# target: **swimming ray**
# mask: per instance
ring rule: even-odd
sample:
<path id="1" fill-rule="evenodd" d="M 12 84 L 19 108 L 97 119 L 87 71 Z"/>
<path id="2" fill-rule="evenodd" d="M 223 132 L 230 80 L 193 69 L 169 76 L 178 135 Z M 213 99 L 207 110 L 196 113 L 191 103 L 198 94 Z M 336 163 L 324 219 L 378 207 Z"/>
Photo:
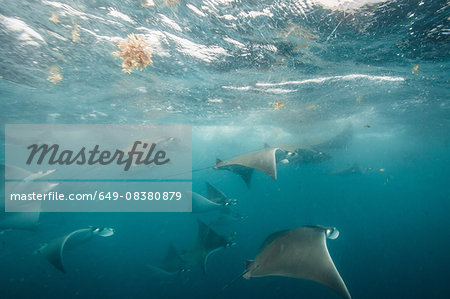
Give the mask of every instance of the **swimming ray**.
<path id="1" fill-rule="evenodd" d="M 269 175 L 275 180 L 277 179 L 277 172 L 276 163 L 281 159 L 279 155 L 277 158 L 277 152 L 285 154 L 285 153 L 282 149 L 278 148 L 269 147 L 261 150 L 241 155 L 226 161 L 223 161 L 219 159 L 216 160 L 216 165 L 212 168 L 217 169 L 222 169 L 229 170 L 239 175 L 244 181 L 249 188 L 250 182 L 254 169 L 261 171 Z"/>
<path id="2" fill-rule="evenodd" d="M 170 245 L 165 256 L 159 266 L 155 266 L 151 265 L 149 267 L 157 272 L 161 273 L 165 275 L 174 275 L 185 271 L 186 269 L 186 262 L 182 259 L 180 254 L 178 250 L 175 248 L 173 244 L 170 244 Z"/>
<path id="3" fill-rule="evenodd" d="M 322 162 L 330 159 L 332 157 L 325 152 L 328 151 L 342 148 L 347 147 L 353 136 L 353 132 L 352 127 L 353 126 L 349 125 L 344 128 L 344 130 L 335 136 L 327 140 L 318 143 L 304 144 L 288 144 L 276 145 L 275 147 L 282 149 L 286 152 L 286 158 L 280 161 L 280 162 L 284 164 L 289 163 L 313 163 Z M 272 146 L 265 144 L 265 148 Z"/>
<path id="4" fill-rule="evenodd" d="M 347 146 L 353 136 L 352 126 L 348 125 L 341 133 L 327 140 L 310 144 L 299 144 L 281 145 L 273 146 L 266 144 L 264 149 L 257 151 L 244 154 L 225 161 L 216 158 L 216 165 L 204 167 L 192 170 L 192 172 L 200 171 L 212 168 L 215 169 L 222 169 L 231 171 L 240 176 L 244 181 L 248 187 L 250 187 L 251 179 L 253 173 L 255 169 L 265 173 L 277 181 L 277 169 L 276 164 L 280 163 L 284 164 L 289 163 L 299 163 L 320 162 L 332 158 L 323 150 L 339 149 Z"/>
<path id="5" fill-rule="evenodd" d="M 21 212 L 5 212 L 5 185 L 3 185 L 1 190 L 0 203 L 0 230 L 9 229 L 36 230 L 39 221 L 41 209 L 41 201 L 15 201 L 14 204 Z M 42 171 L 33 173 L 18 167 L 0 164 L 0 179 L 5 183 L 6 176 L 6 172 L 8 172 L 8 176 L 18 180 L 31 180 L 40 179 L 54 172 L 56 170 Z M 26 193 L 27 189 L 30 185 L 30 181 L 19 181 L 15 182 L 8 182 L 9 190 L 17 194 Z M 42 194 L 47 193 L 58 185 L 58 183 L 40 182 L 34 191 Z"/>
<path id="6" fill-rule="evenodd" d="M 212 185 L 210 183 L 206 182 L 207 188 L 208 199 L 216 203 L 223 205 L 223 206 L 234 205 L 238 202 L 234 199 L 227 197 L 223 192 Z"/>
<path id="7" fill-rule="evenodd" d="M 66 271 L 63 260 L 63 254 L 65 249 L 69 249 L 76 246 L 86 242 L 90 239 L 95 236 L 104 237 L 108 237 L 114 235 L 114 230 L 111 228 L 103 228 L 89 227 L 87 228 L 79 229 L 72 232 L 62 237 L 53 240 L 49 243 L 42 246 L 37 252 L 43 254 L 49 262 L 59 270 L 64 273 L 66 273 Z"/>
<path id="8" fill-rule="evenodd" d="M 155 149 L 163 149 L 167 152 L 168 151 L 181 151 L 180 147 L 181 141 L 179 138 L 172 137 L 168 137 L 162 136 L 164 137 L 145 138 L 140 140 L 136 140 L 132 144 L 128 145 L 125 149 L 121 149 L 124 153 L 125 156 L 129 156 L 129 152 L 131 152 L 135 146 L 135 150 L 144 152 L 149 151 L 155 143 Z M 145 165 L 145 167 L 141 167 L 138 169 L 148 171 L 148 169 L 156 167 L 154 163 L 150 165 Z M 131 169 L 138 168 L 136 163 L 137 161 L 137 157 L 132 157 L 133 162 L 131 165 Z M 136 141 L 141 142 L 135 144 Z"/>
<path id="9" fill-rule="evenodd" d="M 206 182 L 207 187 L 208 191 L 208 198 L 212 201 L 218 203 L 222 205 L 222 207 L 218 216 L 215 220 L 210 222 L 209 225 L 217 226 L 230 224 L 231 223 L 242 220 L 245 218 L 239 214 L 236 210 L 237 200 L 229 197 L 223 193 L 223 192 L 212 185 L 210 183 Z"/>
<path id="10" fill-rule="evenodd" d="M 208 195 L 209 196 L 205 197 L 195 192 L 191 192 L 192 196 L 192 212 L 196 213 L 200 213 L 214 211 L 220 211 L 225 212 L 226 209 L 236 205 L 237 201 L 234 199 L 228 197 L 221 191 L 207 182 L 206 183 L 208 191 Z"/>
<path id="11" fill-rule="evenodd" d="M 327 154 L 323 152 L 312 147 L 308 147 L 301 145 L 278 145 L 275 147 L 282 149 L 286 153 L 285 158 L 279 161 L 280 163 L 285 164 L 290 163 L 288 164 L 301 163 L 316 163 L 324 161 L 329 159 L 332 157 Z M 271 146 L 265 143 L 265 148 L 270 147 Z"/>
<path id="12" fill-rule="evenodd" d="M 216 211 L 223 208 L 223 205 L 220 204 L 212 201 L 205 197 L 195 192 L 191 192 L 192 204 L 192 212 L 195 213 L 202 213 L 207 212 Z"/>
<path id="13" fill-rule="evenodd" d="M 243 275 L 247 280 L 254 277 L 273 276 L 282 276 L 309 280 L 314 281 L 326 286 L 338 294 L 345 298 L 351 298 L 350 294 L 346 286 L 334 264 L 329 254 L 326 243 L 326 239 L 336 239 L 339 234 L 336 228 L 332 228 L 319 226 L 304 226 L 293 229 L 277 232 L 266 238 L 255 260 L 246 262 L 246 269 Z"/>
<path id="14" fill-rule="evenodd" d="M 347 147 L 353 137 L 353 128 L 351 124 L 349 124 L 344 128 L 342 132 L 331 138 L 320 143 L 314 144 L 313 147 L 318 150 L 320 151 L 324 151 L 334 149 L 339 149 Z"/>
<path id="15" fill-rule="evenodd" d="M 191 264 L 199 264 L 204 274 L 206 274 L 206 264 L 208 259 L 210 255 L 219 250 L 230 246 L 234 245 L 232 238 L 228 238 L 217 233 L 204 223 L 198 219 L 198 232 L 196 242 L 193 248 L 183 253 L 181 258 Z"/>
<path id="16" fill-rule="evenodd" d="M 29 210 L 29 212 L 0 212 L 0 230 L 16 229 L 25 230 L 36 231 L 39 222 L 40 214 L 39 210 L 36 210 L 35 204 L 23 203 L 19 203 L 21 206 L 21 210 Z"/>

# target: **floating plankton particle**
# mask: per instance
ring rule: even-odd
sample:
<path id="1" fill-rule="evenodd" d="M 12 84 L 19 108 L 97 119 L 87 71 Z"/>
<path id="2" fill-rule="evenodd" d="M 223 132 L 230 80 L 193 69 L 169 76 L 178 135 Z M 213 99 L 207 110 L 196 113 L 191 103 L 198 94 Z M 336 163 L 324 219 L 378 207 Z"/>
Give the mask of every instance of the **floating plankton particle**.
<path id="1" fill-rule="evenodd" d="M 49 70 L 50 74 L 47 78 L 47 80 L 51 82 L 56 85 L 57 83 L 61 81 L 63 77 L 62 76 L 60 73 L 60 68 L 57 66 L 52 66 L 48 68 L 50 69 Z"/>
<path id="2" fill-rule="evenodd" d="M 278 100 L 274 102 L 270 102 L 268 103 L 270 106 L 271 104 L 275 111 L 276 110 L 280 110 L 282 108 L 284 109 L 285 107 L 284 102 L 283 104 L 282 102 Z"/>
<path id="3" fill-rule="evenodd" d="M 155 6 L 155 2 L 152 0 L 144 0 L 144 1 L 140 3 L 140 5 L 142 8 L 146 8 Z"/>
<path id="4" fill-rule="evenodd" d="M 59 17 L 58 13 L 55 12 L 54 11 L 49 19 L 51 21 L 56 24 L 59 23 Z"/>
<path id="5" fill-rule="evenodd" d="M 80 28 L 78 24 L 74 23 L 73 24 L 73 29 L 71 33 L 72 35 L 72 41 L 75 42 L 79 42 L 80 40 Z"/>
<path id="6" fill-rule="evenodd" d="M 306 110 L 310 111 L 311 110 L 315 110 L 319 107 L 317 105 L 313 104 L 312 104 L 308 106 L 307 105 Z"/>
<path id="7" fill-rule="evenodd" d="M 147 66 L 152 64 L 152 58 L 153 50 L 149 42 L 145 40 L 144 35 L 129 34 L 126 39 L 119 42 L 118 46 L 120 51 L 113 52 L 113 56 L 121 57 L 123 61 L 122 66 L 123 71 L 127 73 L 132 73 L 134 66 L 136 69 L 143 70 Z"/>
<path id="8" fill-rule="evenodd" d="M 162 1 L 165 5 L 173 7 L 179 4 L 180 0 L 162 0 Z"/>

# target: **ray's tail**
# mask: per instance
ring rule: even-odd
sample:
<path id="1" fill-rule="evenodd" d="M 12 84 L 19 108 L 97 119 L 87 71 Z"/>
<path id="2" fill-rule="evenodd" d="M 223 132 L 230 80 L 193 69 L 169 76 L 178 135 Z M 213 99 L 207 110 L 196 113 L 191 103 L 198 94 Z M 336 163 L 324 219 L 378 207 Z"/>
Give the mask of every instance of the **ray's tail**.
<path id="1" fill-rule="evenodd" d="M 208 167 L 204 167 L 196 169 L 195 169 L 188 171 L 178 173 L 167 176 L 166 176 L 160 179 L 167 179 L 173 177 L 174 177 L 185 174 L 190 173 L 198 172 L 204 170 L 214 167 L 212 166 L 206 166 Z"/>
<path id="2" fill-rule="evenodd" d="M 220 289 L 221 290 L 217 292 L 213 298 L 217 298 L 218 297 L 227 289 L 235 283 L 240 279 L 248 272 L 250 271 L 250 269 L 246 269 L 240 274 L 234 278 L 227 284 Z"/>

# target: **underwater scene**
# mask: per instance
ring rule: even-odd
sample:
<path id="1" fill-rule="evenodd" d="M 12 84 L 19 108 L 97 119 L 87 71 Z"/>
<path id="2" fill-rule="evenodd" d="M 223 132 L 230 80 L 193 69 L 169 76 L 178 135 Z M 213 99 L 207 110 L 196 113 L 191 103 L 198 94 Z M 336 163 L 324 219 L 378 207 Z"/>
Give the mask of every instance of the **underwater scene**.
<path id="1" fill-rule="evenodd" d="M 397 298 L 450 298 L 449 274 L 450 262 L 450 2 L 445 0 L 122 0 L 28 0 L 14 1 L 0 0 L 0 132 L 1 195 L 0 212 L 0 298 Z M 34 133 L 33 125 L 66 125 L 59 134 L 79 150 L 88 134 L 69 129 L 76 126 L 90 130 L 105 125 L 108 129 L 102 140 L 129 140 L 115 152 L 132 160 L 138 149 L 123 126 L 184 128 L 148 138 L 148 144 L 189 156 L 184 161 L 190 166 L 169 174 L 157 171 L 172 163 L 160 151 L 141 175 L 152 174 L 149 180 L 119 180 L 107 182 L 109 187 L 123 186 L 123 191 L 133 191 L 134 182 L 150 190 L 150 184 L 171 182 L 170 199 L 189 198 L 188 206 L 172 211 L 50 211 L 25 203 L 25 211 L 8 211 L 9 186 L 23 188 L 37 182 L 41 193 L 54 195 L 68 191 L 75 181 L 84 183 L 71 189 L 81 193 L 100 189 L 109 171 L 76 169 L 61 180 L 55 180 L 55 168 L 23 169 L 10 163 L 8 146 L 23 138 L 10 132 L 15 125 L 22 125 L 37 145 L 55 137 Z"/>

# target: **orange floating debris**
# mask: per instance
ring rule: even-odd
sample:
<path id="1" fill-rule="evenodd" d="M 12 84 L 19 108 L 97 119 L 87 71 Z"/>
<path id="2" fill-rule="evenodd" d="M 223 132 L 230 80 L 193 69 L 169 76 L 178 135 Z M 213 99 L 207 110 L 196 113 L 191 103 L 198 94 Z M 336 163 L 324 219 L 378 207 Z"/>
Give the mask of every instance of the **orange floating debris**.
<path id="1" fill-rule="evenodd" d="M 72 41 L 75 42 L 79 42 L 80 40 L 80 28 L 78 24 L 74 23 L 73 24 L 73 29 L 71 33 L 72 37 Z"/>
<path id="2" fill-rule="evenodd" d="M 307 105 L 306 110 L 313 110 L 317 109 L 317 105 L 313 104 L 312 104 L 308 106 Z"/>
<path id="3" fill-rule="evenodd" d="M 413 67 L 412 72 L 412 74 L 417 74 L 418 72 L 419 65 L 417 64 Z"/>
<path id="4" fill-rule="evenodd" d="M 51 21 L 56 24 L 59 23 L 59 17 L 58 13 L 55 12 L 54 11 L 49 19 Z"/>
<path id="5" fill-rule="evenodd" d="M 274 102 L 270 102 L 268 103 L 270 106 L 271 104 L 275 111 L 276 110 L 280 110 L 282 107 L 283 109 L 286 108 L 284 104 L 283 102 L 282 104 L 282 102 L 278 100 Z"/>
<path id="6" fill-rule="evenodd" d="M 57 83 L 61 81 L 63 77 L 62 76 L 60 73 L 60 70 L 58 66 L 52 66 L 48 68 L 50 69 L 49 70 L 50 74 L 47 78 L 47 80 L 51 82 L 56 85 Z"/>
<path id="7" fill-rule="evenodd" d="M 384 172 L 386 170 L 382 168 L 378 170 L 381 172 Z"/>
<path id="8" fill-rule="evenodd" d="M 121 57 L 123 61 L 122 66 L 123 71 L 127 73 L 131 73 L 134 67 L 137 69 L 142 70 L 148 66 L 152 64 L 152 58 L 153 50 L 149 42 L 145 40 L 144 35 L 129 34 L 126 39 L 119 42 L 118 46 L 120 51 L 113 52 L 114 57 L 115 56 Z"/>
<path id="9" fill-rule="evenodd" d="M 168 6 L 174 7 L 175 6 L 179 4 L 180 0 L 162 0 L 162 2 L 163 2 Z"/>

